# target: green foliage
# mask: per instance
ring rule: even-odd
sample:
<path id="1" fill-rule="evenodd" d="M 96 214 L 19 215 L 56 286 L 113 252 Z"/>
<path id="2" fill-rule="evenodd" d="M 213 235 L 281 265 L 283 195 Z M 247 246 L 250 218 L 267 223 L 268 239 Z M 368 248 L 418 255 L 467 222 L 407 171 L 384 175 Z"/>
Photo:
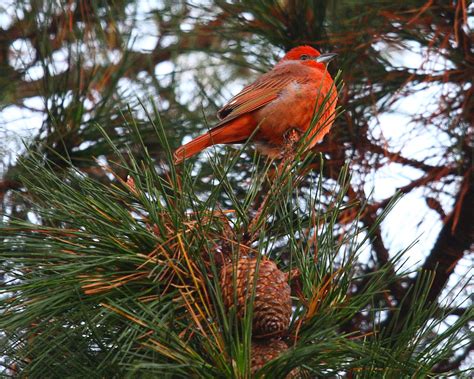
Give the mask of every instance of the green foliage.
<path id="1" fill-rule="evenodd" d="M 222 257 L 236 254 L 244 248 L 277 261 L 283 272 L 298 269 L 299 275 L 294 281 L 294 316 L 287 336 L 291 349 L 261 370 L 260 374 L 269 377 L 282 377 L 298 366 L 304 375 L 328 376 L 351 372 L 358 377 L 389 376 L 427 376 L 434 365 L 454 346 L 465 343 L 465 336 L 457 334 L 469 315 L 462 317 L 450 328 L 429 340 L 445 316 L 433 318 L 436 308 L 422 309 L 425 300 L 419 295 L 404 329 L 394 341 L 383 321 L 387 306 L 383 297 L 390 284 L 407 276 L 408 272 L 393 272 L 393 266 L 403 255 L 367 275 L 358 267 L 357 258 L 367 245 L 368 232 L 356 221 L 342 233 L 336 233 L 338 216 L 355 206 L 347 202 L 348 171 L 344 169 L 330 194 L 322 194 L 321 175 L 311 175 L 311 183 L 304 192 L 300 187 L 301 177 L 311 159 L 298 159 L 268 182 L 273 163 L 255 161 L 255 171 L 244 198 L 235 195 L 227 177 L 236 170 L 239 152 L 227 155 L 212 165 L 214 189 L 205 194 L 196 193 L 193 185 L 197 179 L 188 164 L 178 171 L 170 161 L 153 162 L 135 123 L 130 124 L 129 156 L 121 155 L 115 146 L 111 146 L 117 153 L 115 161 L 99 167 L 112 179 L 106 183 L 84 175 L 66 159 L 59 166 L 33 151 L 23 162 L 32 222 L 10 219 L 1 230 L 3 241 L 0 250 L 6 273 L 1 310 L 2 348 L 6 375 L 18 373 L 33 377 L 108 377 L 167 375 L 171 377 L 249 377 L 251 323 L 248 317 L 241 321 L 223 306 L 218 276 Z M 348 332 L 343 328 L 361 312 L 369 313 L 371 322 L 363 330 Z M 272 198 L 263 208 L 256 223 L 253 205 L 265 184 Z M 171 155 L 163 128 L 160 123 L 155 128 L 155 137 Z M 233 207 L 222 209 L 218 199 L 223 191 Z M 132 179 L 124 180 L 114 173 L 126 171 Z M 142 150 L 141 159 L 136 159 L 130 151 Z M 426 292 L 423 286 L 413 290 L 421 294 Z"/>

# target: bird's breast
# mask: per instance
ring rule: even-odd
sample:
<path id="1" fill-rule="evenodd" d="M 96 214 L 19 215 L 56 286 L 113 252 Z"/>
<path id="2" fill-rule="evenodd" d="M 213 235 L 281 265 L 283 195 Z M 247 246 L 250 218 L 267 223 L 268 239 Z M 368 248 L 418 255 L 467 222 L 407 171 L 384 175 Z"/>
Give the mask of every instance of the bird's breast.
<path id="1" fill-rule="evenodd" d="M 258 110 L 255 115 L 260 127 L 255 137 L 260 146 L 260 150 L 269 155 L 276 155 L 269 152 L 273 146 L 281 146 L 284 142 L 284 137 L 287 132 L 292 129 L 297 129 L 303 133 L 309 128 L 314 114 L 323 103 L 326 95 L 329 91 L 325 83 L 317 82 L 301 83 L 297 81 L 293 81 L 286 86 L 275 100 Z M 324 113 L 322 119 L 327 118 L 329 114 L 334 111 L 335 103 L 328 102 L 330 103 L 325 105 Z M 319 132 L 316 129 L 317 136 L 312 144 L 313 145 L 327 133 L 329 127 L 326 127 Z"/>

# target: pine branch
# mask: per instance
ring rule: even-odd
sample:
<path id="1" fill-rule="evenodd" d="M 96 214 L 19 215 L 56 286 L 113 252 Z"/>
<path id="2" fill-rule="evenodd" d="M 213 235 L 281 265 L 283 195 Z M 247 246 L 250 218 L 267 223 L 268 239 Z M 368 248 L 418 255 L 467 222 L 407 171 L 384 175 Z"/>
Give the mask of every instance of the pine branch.
<path id="1" fill-rule="evenodd" d="M 426 259 L 419 273 L 412 281 L 414 287 L 418 286 L 424 281 L 427 272 L 433 273 L 433 279 L 428 288 L 423 301 L 426 302 L 426 306 L 431 306 L 436 303 L 439 296 L 450 276 L 454 271 L 457 261 L 463 257 L 467 250 L 471 248 L 474 237 L 474 231 L 471 208 L 472 201 L 474 200 L 472 186 L 472 175 L 468 174 L 464 179 L 459 192 L 457 198 L 453 212 L 449 215 L 430 254 Z M 385 323 L 385 325 L 395 323 L 394 330 L 395 334 L 402 332 L 401 328 L 406 324 L 406 315 L 415 302 L 420 301 L 411 293 L 402 304 L 401 309 L 395 313 L 392 313 Z"/>
<path id="2" fill-rule="evenodd" d="M 427 297 L 427 301 L 432 302 L 436 300 L 453 272 L 457 262 L 467 253 L 472 246 L 474 239 L 474 216 L 472 212 L 472 205 L 474 202 L 473 170 L 471 169 L 466 175 L 460 187 L 453 210 L 444 223 L 444 225 L 432 250 L 422 266 L 423 270 L 432 271 L 436 272 L 433 284 Z"/>

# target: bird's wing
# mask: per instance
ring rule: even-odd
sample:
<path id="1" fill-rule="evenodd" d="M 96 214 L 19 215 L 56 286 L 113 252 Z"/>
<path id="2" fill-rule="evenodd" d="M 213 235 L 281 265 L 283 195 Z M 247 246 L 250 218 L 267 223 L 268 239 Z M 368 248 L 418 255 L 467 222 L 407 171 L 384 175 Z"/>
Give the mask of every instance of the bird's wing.
<path id="1" fill-rule="evenodd" d="M 252 84 L 246 87 L 238 94 L 234 97 L 222 108 L 218 112 L 218 116 L 221 121 L 215 126 L 218 127 L 242 115 L 253 111 L 267 104 L 276 99 L 283 89 L 293 82 L 300 84 L 306 83 L 310 80 L 307 76 L 299 75 L 292 75 L 286 70 L 276 71 L 274 70 L 264 75 Z"/>

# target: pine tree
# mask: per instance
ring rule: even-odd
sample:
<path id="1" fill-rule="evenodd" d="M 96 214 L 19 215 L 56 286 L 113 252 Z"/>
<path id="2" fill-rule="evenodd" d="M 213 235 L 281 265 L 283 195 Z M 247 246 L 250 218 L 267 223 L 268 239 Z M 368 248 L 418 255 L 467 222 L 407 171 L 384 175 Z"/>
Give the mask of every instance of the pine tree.
<path id="1" fill-rule="evenodd" d="M 4 376 L 57 377 L 115 377 L 164 375 L 168 377 L 421 377 L 441 375 L 469 376 L 470 331 L 467 325 L 473 314 L 471 305 L 441 291 L 460 259 L 472 245 L 472 106 L 472 50 L 469 25 L 473 10 L 463 2 L 255 1 L 161 2 L 144 9 L 142 2 L 77 0 L 64 6 L 47 1 L 16 1 L 4 9 L 11 19 L 0 35 L 0 109 L 37 107 L 44 116 L 41 131 L 29 141 L 20 159 L 5 169 L 0 184 L 3 218 L 0 232 L 3 282 L 0 316 L 1 361 Z M 263 159 L 247 144 L 239 150 L 218 147 L 177 169 L 170 156 L 185 136 L 212 126 L 214 114 L 236 84 L 245 84 L 272 65 L 282 52 L 301 43 L 340 53 L 337 64 L 329 67 L 334 77 L 341 68 L 340 114 L 332 131 L 310 157 L 298 155 L 286 167 Z M 424 188 L 426 203 L 445 221 L 421 269 L 410 269 L 402 265 L 411 249 L 390 255 L 379 225 L 402 195 Z M 435 158 L 410 156 L 391 150 L 375 137 L 370 123 L 379 114 L 389 111 L 400 97 L 421 92 L 435 83 L 442 85 L 442 99 L 433 110 L 414 117 L 413 137 L 431 130 L 448 138 Z M 374 202 L 361 189 L 375 169 L 393 162 L 418 170 L 423 174 L 400 188 L 399 195 Z M 420 70 L 395 65 L 391 53 L 419 48 L 429 57 L 441 55 L 448 63 L 440 72 L 430 67 Z M 140 33 L 157 38 L 151 51 L 133 47 Z M 445 188 L 455 182 L 452 210 L 442 205 Z M 287 317 L 286 290 L 291 294 L 291 319 Z M 279 325 L 274 334 L 266 325 Z"/>

